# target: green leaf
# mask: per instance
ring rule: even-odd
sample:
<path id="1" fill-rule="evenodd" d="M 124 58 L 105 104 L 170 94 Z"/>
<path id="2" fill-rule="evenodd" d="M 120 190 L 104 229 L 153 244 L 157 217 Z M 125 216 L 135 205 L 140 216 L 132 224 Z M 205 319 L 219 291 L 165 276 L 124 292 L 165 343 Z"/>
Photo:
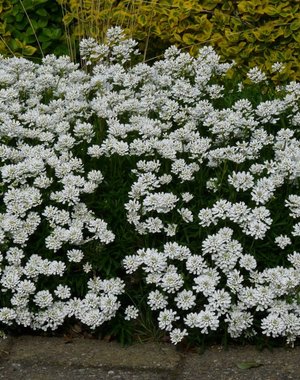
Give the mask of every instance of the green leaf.
<path id="1" fill-rule="evenodd" d="M 61 37 L 61 30 L 58 28 L 51 28 L 47 29 L 43 29 L 45 30 L 43 31 L 45 35 L 52 39 L 57 39 Z"/>
<path id="2" fill-rule="evenodd" d="M 18 13 L 16 16 L 16 22 L 19 22 L 23 20 L 24 16 L 24 14 Z"/>
<path id="3" fill-rule="evenodd" d="M 262 366 L 263 364 L 259 362 L 253 361 L 246 361 L 244 362 L 236 363 L 237 367 L 243 370 L 247 369 L 256 368 Z"/>
<path id="4" fill-rule="evenodd" d="M 13 22 L 14 22 L 15 18 L 12 16 L 6 13 L 6 14 L 3 15 L 2 18 L 7 24 L 9 24 Z"/>
<path id="5" fill-rule="evenodd" d="M 15 40 L 11 39 L 9 42 L 9 45 L 10 49 L 13 49 L 11 50 L 16 51 L 18 48 L 17 44 Z"/>
<path id="6" fill-rule="evenodd" d="M 6 13 L 10 15 L 16 16 L 20 13 L 24 13 L 24 11 L 20 9 L 20 6 L 18 5 L 16 5 L 12 7 L 13 8 Z"/>
<path id="7" fill-rule="evenodd" d="M 142 14 L 138 16 L 137 21 L 140 25 L 145 26 L 147 24 L 147 20 L 145 15 L 143 14 Z"/>
<path id="8" fill-rule="evenodd" d="M 183 41 L 186 45 L 190 45 L 194 43 L 195 42 L 195 38 L 193 34 L 189 33 L 185 33 L 182 38 Z"/>
<path id="9" fill-rule="evenodd" d="M 48 15 L 48 13 L 45 9 L 41 8 L 37 10 L 36 9 L 36 14 L 40 15 L 38 16 L 47 17 Z"/>
<path id="10" fill-rule="evenodd" d="M 3 36 L 6 32 L 6 24 L 4 23 L 0 23 L 0 35 Z"/>
<path id="11" fill-rule="evenodd" d="M 300 33 L 299 32 L 297 33 L 293 33 L 292 38 L 293 36 L 293 38 L 296 42 L 300 43 Z"/>
<path id="12" fill-rule="evenodd" d="M 27 10 L 26 11 L 34 9 L 34 5 L 35 6 L 32 0 L 22 0 L 22 2 L 23 6 L 21 5 L 23 11 L 23 7 Z"/>
<path id="13" fill-rule="evenodd" d="M 18 48 L 23 48 L 24 45 L 22 43 L 19 39 L 15 39 L 10 41 L 12 49 L 15 50 L 20 49 Z"/>
<path id="14" fill-rule="evenodd" d="M 40 5 L 46 3 L 47 3 L 48 0 L 31 0 L 34 4 L 35 5 Z"/>
<path id="15" fill-rule="evenodd" d="M 300 19 L 297 19 L 293 21 L 290 26 L 290 29 L 294 31 L 294 30 L 298 30 L 300 27 Z"/>
<path id="16" fill-rule="evenodd" d="M 31 19 L 31 24 L 34 30 L 37 30 L 39 28 L 38 21 L 34 19 Z"/>
<path id="17" fill-rule="evenodd" d="M 54 52 L 53 50 L 54 55 L 58 56 L 65 55 L 69 55 L 69 50 L 67 46 L 63 45 L 58 45 L 54 50 Z M 44 50 L 44 46 L 42 45 L 43 50 Z"/>
<path id="18" fill-rule="evenodd" d="M 48 19 L 46 18 L 40 18 L 38 22 L 38 28 L 41 28 L 42 29 L 46 27 L 48 23 Z"/>
<path id="19" fill-rule="evenodd" d="M 222 6 L 222 10 L 229 11 L 232 9 L 232 4 L 230 3 L 226 0 L 225 0 Z"/>
<path id="20" fill-rule="evenodd" d="M 249 12 L 249 6 L 250 8 L 249 1 L 240 1 L 238 4 L 238 12 L 241 13 L 245 13 Z"/>
<path id="21" fill-rule="evenodd" d="M 269 5 L 266 6 L 258 7 L 256 10 L 257 13 L 260 14 L 275 15 L 277 13 L 277 9 L 273 6 Z"/>
<path id="22" fill-rule="evenodd" d="M 52 42 L 53 41 L 49 40 L 41 43 L 43 44 L 41 46 L 43 51 L 47 49 L 52 43 Z"/>
<path id="23" fill-rule="evenodd" d="M 40 42 L 44 42 L 51 41 L 51 38 L 48 36 L 44 34 L 44 33 L 43 31 L 40 35 L 39 33 L 39 40 Z"/>
<path id="24" fill-rule="evenodd" d="M 35 53 L 37 49 L 35 47 L 31 46 L 25 46 L 24 48 L 23 46 L 22 53 L 25 56 L 31 56 Z"/>
<path id="25" fill-rule="evenodd" d="M 25 38 L 26 44 L 33 45 L 31 44 L 35 44 L 37 43 L 36 38 L 34 35 L 32 36 L 26 36 L 26 40 Z"/>
<path id="26" fill-rule="evenodd" d="M 212 10 L 218 5 L 219 1 L 220 0 L 202 0 L 201 5 L 202 5 L 204 9 L 208 10 Z"/>
<path id="27" fill-rule="evenodd" d="M 27 37 L 32 36 L 34 36 L 34 32 L 32 28 L 31 27 L 30 25 L 26 30 L 25 32 L 25 36 Z"/>
<path id="28" fill-rule="evenodd" d="M 63 17 L 62 22 L 63 20 L 64 25 L 68 26 L 74 19 L 75 18 L 73 14 L 74 13 L 66 13 Z"/>

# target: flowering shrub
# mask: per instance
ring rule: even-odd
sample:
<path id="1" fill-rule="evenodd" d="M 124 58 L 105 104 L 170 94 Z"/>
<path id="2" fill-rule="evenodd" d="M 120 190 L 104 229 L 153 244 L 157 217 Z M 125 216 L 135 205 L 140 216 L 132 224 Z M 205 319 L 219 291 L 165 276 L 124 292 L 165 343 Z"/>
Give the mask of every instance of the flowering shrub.
<path id="1" fill-rule="evenodd" d="M 299 109 L 300 85 L 294 82 L 277 89 L 276 97 L 261 90 L 268 88 L 267 77 L 257 69 L 249 73 L 250 86 L 227 81 L 225 73 L 233 65 L 220 63 L 218 56 L 211 47 L 202 48 L 196 59 L 172 46 L 167 50 L 163 59 L 150 66 L 143 62 L 130 66 L 130 57 L 135 47 L 134 41 L 124 39 L 119 27 L 108 31 L 107 45 L 98 45 L 92 38 L 81 42 L 81 51 L 91 74 L 80 70 L 66 58 L 46 57 L 40 66 L 21 59 L 1 59 L 1 109 L 0 144 L 2 193 L 0 221 L 1 267 L 1 298 L 4 306 L 0 310 L 0 322 L 52 330 L 72 316 L 94 329 L 115 316 L 125 289 L 136 304 L 146 295 L 148 307 L 157 319 L 159 327 L 169 333 L 172 342 L 176 344 L 189 334 L 209 334 L 213 331 L 227 331 L 232 338 L 260 334 L 275 337 L 283 336 L 291 343 L 300 335 L 300 308 L 299 304 L 300 268 L 300 206 L 299 183 L 300 172 Z M 106 163 L 126 160 L 127 173 L 120 169 L 112 172 L 125 181 L 122 209 L 126 219 L 122 228 L 132 239 L 120 248 L 115 259 L 122 266 L 117 277 L 103 280 L 100 266 L 96 265 L 95 255 L 113 254 L 118 221 L 110 219 L 117 201 L 109 198 L 109 190 L 103 195 L 109 171 L 105 172 Z M 137 309 L 126 301 L 125 320 L 137 318 Z M 84 283 L 85 294 L 80 297 L 74 281 L 75 272 Z M 103 248 L 90 253 L 90 243 Z M 104 272 L 109 278 L 117 272 L 109 269 Z M 130 284 L 142 284 L 138 291 Z"/>
<path id="2" fill-rule="evenodd" d="M 89 99 L 92 90 L 91 78 L 65 57 L 46 56 L 41 66 L 22 59 L 1 59 L 1 122 L 0 137 L 1 175 L 3 200 L 0 217 L 1 279 L 2 306 L 0 310 L 0 320 L 7 325 L 14 323 L 36 329 L 55 329 L 67 318 L 73 316 L 92 328 L 97 327 L 113 317 L 120 306 L 118 296 L 124 292 L 124 283 L 120 278 L 102 279 L 93 272 L 94 268 L 85 256 L 86 246 L 96 241 L 103 246 L 114 241 L 114 235 L 104 220 L 86 205 L 103 181 L 103 176 L 100 170 L 87 168 L 87 146 L 97 135 L 94 126 L 89 122 L 91 110 Z M 71 285 L 77 275 L 81 276 L 86 293 L 82 298 L 78 299 L 78 292 Z"/>

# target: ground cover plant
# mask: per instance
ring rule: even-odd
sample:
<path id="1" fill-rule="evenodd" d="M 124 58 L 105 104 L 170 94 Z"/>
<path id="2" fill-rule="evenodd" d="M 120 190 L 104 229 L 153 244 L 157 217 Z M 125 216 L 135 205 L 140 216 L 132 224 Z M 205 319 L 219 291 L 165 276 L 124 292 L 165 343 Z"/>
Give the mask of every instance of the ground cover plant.
<path id="1" fill-rule="evenodd" d="M 300 171 L 299 110 L 300 84 L 292 81 L 275 89 L 270 87 L 266 75 L 256 68 L 250 70 L 245 81 L 225 77 L 233 63 L 223 63 L 211 47 L 201 48 L 196 58 L 173 47 L 166 50 L 163 58 L 150 65 L 138 61 L 135 41 L 124 37 L 120 27 L 109 29 L 105 45 L 90 39 L 81 41 L 81 54 L 86 67 L 80 68 L 66 57 L 46 56 L 40 65 L 21 58 L 1 58 L 0 63 L 0 166 L 1 197 L 0 210 L 0 320 L 3 327 L 28 327 L 35 330 L 55 330 L 69 321 L 78 321 L 93 330 L 107 327 L 118 333 L 131 332 L 151 316 L 151 323 L 169 335 L 172 343 L 177 344 L 185 337 L 195 342 L 205 335 L 218 334 L 234 338 L 256 336 L 283 337 L 292 344 L 300 334 L 299 286 L 300 282 L 300 205 L 299 182 Z M 280 70 L 283 66 L 277 62 L 273 70 Z"/>

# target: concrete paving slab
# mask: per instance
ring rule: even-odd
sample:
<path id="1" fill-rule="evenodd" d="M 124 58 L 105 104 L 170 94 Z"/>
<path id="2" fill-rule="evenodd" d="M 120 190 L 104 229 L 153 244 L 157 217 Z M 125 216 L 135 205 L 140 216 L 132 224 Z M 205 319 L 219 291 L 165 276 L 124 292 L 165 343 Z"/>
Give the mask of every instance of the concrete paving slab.
<path id="1" fill-rule="evenodd" d="M 8 341 L 2 341 L 0 348 L 4 352 L 0 360 L 0 379 L 11 380 L 54 380 L 61 379 L 70 380 L 100 379 L 109 380 L 173 380 L 173 374 L 179 364 L 181 357 L 174 347 L 163 343 L 159 344 L 155 343 L 135 344 L 128 347 L 123 347 L 115 342 L 105 342 L 100 340 L 75 338 L 69 344 L 62 338 L 49 338 L 34 336 L 22 336 Z"/>
<path id="2" fill-rule="evenodd" d="M 123 347 L 115 342 L 108 342 L 92 339 L 74 338 L 68 344 L 63 338 L 51 337 L 22 336 L 17 338 L 9 338 L 5 341 L 0 341 L 0 379 L 7 380 L 83 380 L 87 379 L 114 380 L 300 380 L 300 347 L 290 348 L 275 348 L 271 351 L 266 349 L 262 351 L 258 351 L 255 346 L 248 345 L 242 346 L 232 345 L 226 350 L 220 346 L 208 347 L 202 355 L 191 351 L 183 353 L 178 352 L 174 346 L 163 343 L 146 343 Z"/>
<path id="3" fill-rule="evenodd" d="M 63 338 L 48 338 L 27 336 L 23 336 L 14 339 L 14 343 L 11 349 L 10 354 L 16 362 L 21 361 L 30 361 L 31 363 L 44 364 L 48 366 L 58 365 L 59 366 L 94 367 L 114 367 L 148 369 L 171 370 L 177 367 L 180 359 L 180 355 L 172 345 L 151 343 L 137 344 L 127 347 L 123 347 L 119 344 L 115 342 L 105 342 L 100 340 L 75 338 L 71 343 L 66 343 Z"/>
<path id="4" fill-rule="evenodd" d="M 180 380 L 253 380 L 300 380 L 300 347 L 292 348 L 274 348 L 272 351 L 265 349 L 259 352 L 255 346 L 248 345 L 246 346 L 231 346 L 226 350 L 220 346 L 216 346 L 208 348 L 202 355 L 193 354 L 185 355 L 183 366 L 180 371 Z"/>

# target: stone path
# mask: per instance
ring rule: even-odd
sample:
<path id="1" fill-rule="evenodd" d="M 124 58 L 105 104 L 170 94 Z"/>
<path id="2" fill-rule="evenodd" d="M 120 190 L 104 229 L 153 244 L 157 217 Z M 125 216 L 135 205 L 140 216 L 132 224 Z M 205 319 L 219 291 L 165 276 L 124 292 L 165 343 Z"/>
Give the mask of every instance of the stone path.
<path id="1" fill-rule="evenodd" d="M 202 354 L 178 352 L 174 346 L 161 343 L 149 343 L 137 344 L 124 348 L 115 342 L 105 342 L 100 340 L 77 338 L 73 339 L 68 343 L 62 338 L 49 338 L 33 336 L 22 336 L 15 338 L 8 338 L 0 341 L 0 379 L 11 380 L 54 380 L 58 379 L 71 380 L 99 379 L 108 380 L 226 380 L 300 380 L 300 347 L 293 348 L 275 348 L 272 353 L 268 350 L 258 351 L 252 346 L 231 346 L 227 351 L 218 346 L 211 347 Z"/>

